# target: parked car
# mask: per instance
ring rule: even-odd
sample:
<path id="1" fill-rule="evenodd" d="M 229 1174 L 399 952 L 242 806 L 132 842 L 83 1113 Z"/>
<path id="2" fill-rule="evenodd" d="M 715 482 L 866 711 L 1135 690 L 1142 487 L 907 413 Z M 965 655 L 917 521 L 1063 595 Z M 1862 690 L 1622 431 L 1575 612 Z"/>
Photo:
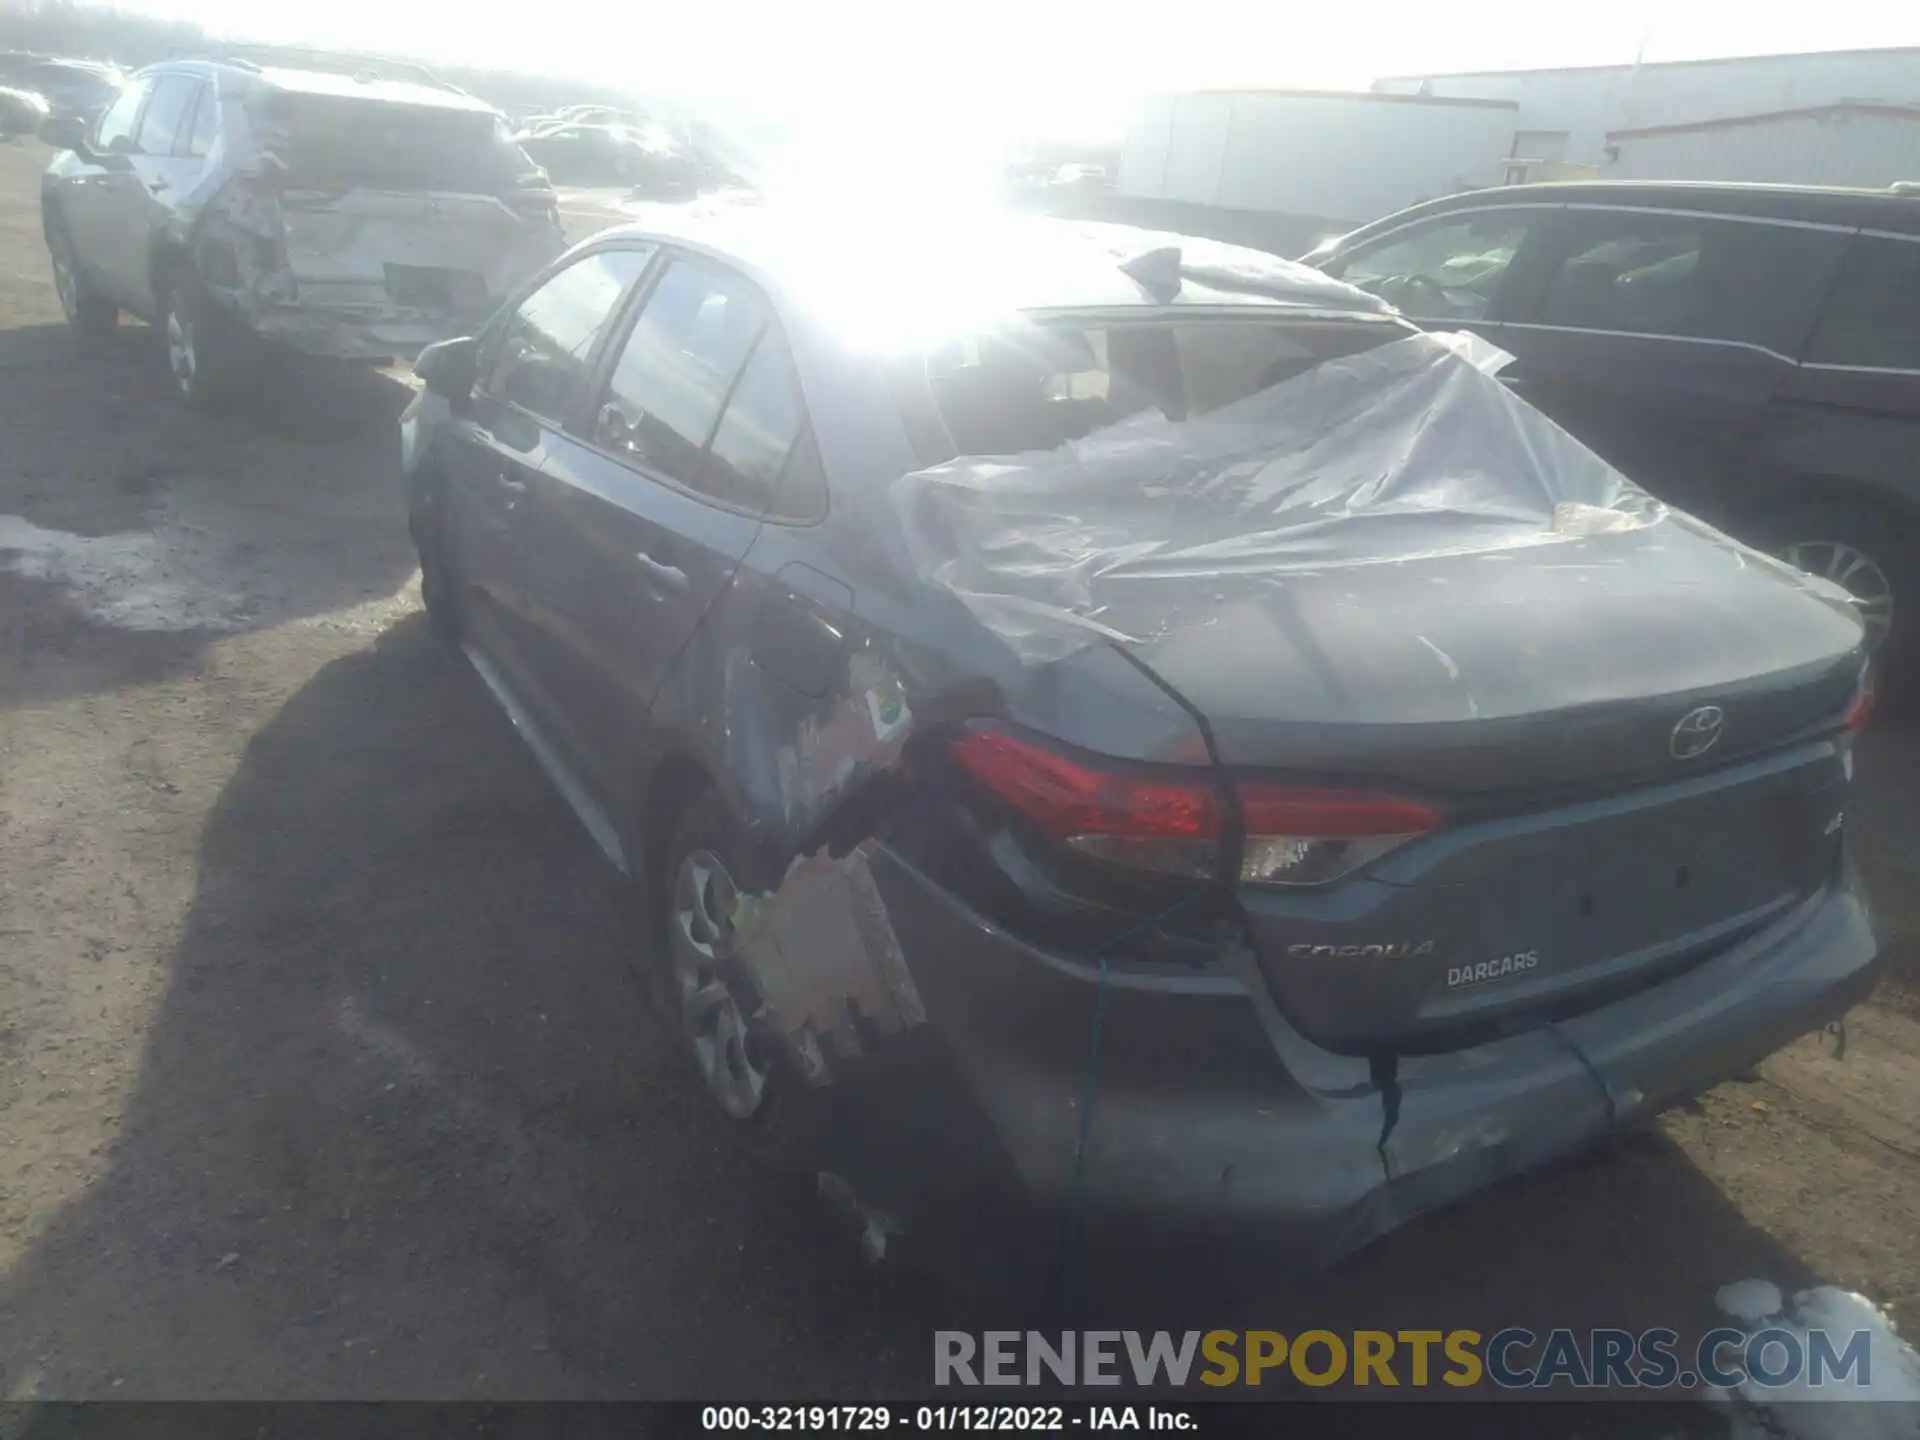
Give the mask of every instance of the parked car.
<path id="1" fill-rule="evenodd" d="M 0 139 L 15 140 L 23 136 L 37 135 L 51 114 L 51 108 L 45 98 L 33 92 L 0 86 Z"/>
<path id="2" fill-rule="evenodd" d="M 655 158 L 636 131 L 621 125 L 567 122 L 541 130 L 526 132 L 515 138 L 520 147 L 555 180 L 564 183 L 599 185 L 634 184 L 644 177 Z"/>
<path id="3" fill-rule="evenodd" d="M 1088 163 L 1068 163 L 1060 166 L 1053 172 L 1052 183 L 1055 187 L 1081 191 L 1099 191 L 1110 187 L 1109 176 L 1104 166 Z"/>
<path id="4" fill-rule="evenodd" d="M 562 257 L 477 333 L 426 350 L 400 441 L 427 604 L 659 926 L 635 955 L 721 1117 L 749 1141 L 820 1174 L 876 1252 L 915 1236 L 936 1250 L 986 1232 L 1000 1257 L 1060 1216 L 1232 1234 L 1320 1259 L 1714 1084 L 1861 999 L 1877 973 L 1876 945 L 1844 851 L 1849 739 L 1867 706 L 1864 628 L 1843 593 L 1658 503 L 1503 388 L 1470 338 L 1423 335 L 1375 297 L 1275 257 L 1184 238 L 1036 220 L 893 235 L 831 231 L 744 207 L 608 230 Z"/>
<path id="5" fill-rule="evenodd" d="M 118 97 L 125 77 L 111 66 L 91 62 L 29 56 L 0 59 L 0 84 L 37 93 L 46 100 L 53 115 L 93 121 Z"/>
<path id="6" fill-rule="evenodd" d="M 44 134 L 67 152 L 55 157 L 42 182 L 43 224 L 62 304 L 71 323 L 85 333 L 112 328 L 121 309 L 153 322 L 163 333 L 175 388 L 190 406 L 217 405 L 244 383 L 262 346 L 348 359 L 412 358 L 424 344 L 470 330 L 524 279 L 564 249 L 552 186 L 508 137 L 496 114 L 478 101 L 425 85 L 224 63 L 171 62 L 143 70 L 93 128 L 56 117 Z"/>
<path id="7" fill-rule="evenodd" d="M 1516 390 L 1654 492 L 1849 589 L 1880 648 L 1889 687 L 1911 690 L 1920 672 L 1920 195 L 1759 185 L 1595 182 L 1533 185 L 1470 192 L 1404 210 L 1321 247 L 1309 262 L 1387 299 L 1421 324 L 1469 328 L 1517 356 L 1508 378 Z"/>

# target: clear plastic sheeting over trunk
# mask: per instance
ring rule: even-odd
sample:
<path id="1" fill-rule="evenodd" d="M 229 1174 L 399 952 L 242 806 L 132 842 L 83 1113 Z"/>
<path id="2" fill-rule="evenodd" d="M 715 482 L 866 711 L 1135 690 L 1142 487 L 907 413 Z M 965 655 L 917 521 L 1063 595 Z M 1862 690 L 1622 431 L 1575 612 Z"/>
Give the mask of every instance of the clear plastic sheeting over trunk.
<path id="1" fill-rule="evenodd" d="M 1323 365 L 1215 411 L 1176 422 L 1152 409 L 1053 450 L 1001 457 L 966 456 L 902 478 L 893 493 L 915 560 L 1029 663 L 1055 661 L 1099 640 L 1148 641 L 1205 624 L 1229 604 L 1307 572 L 1542 545 L 1656 524 L 1667 510 L 1494 378 L 1506 355 L 1472 336 L 1414 335 Z"/>

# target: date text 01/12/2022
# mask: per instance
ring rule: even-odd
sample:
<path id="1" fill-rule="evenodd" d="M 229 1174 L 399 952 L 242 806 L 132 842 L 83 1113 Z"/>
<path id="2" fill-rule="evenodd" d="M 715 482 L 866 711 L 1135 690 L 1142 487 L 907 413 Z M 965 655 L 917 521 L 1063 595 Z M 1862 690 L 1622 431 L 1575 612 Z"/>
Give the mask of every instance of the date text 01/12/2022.
<path id="1" fill-rule="evenodd" d="M 1178 1406 L 1104 1405 L 921 1405 L 913 1408 L 876 1405 L 705 1406 L 701 1413 L 701 1428 L 706 1431 L 761 1432 L 879 1432 L 883 1431 L 948 1432 L 957 1431 L 1054 1433 L 1072 1431 L 1195 1432 L 1200 1424 L 1192 1411 Z"/>

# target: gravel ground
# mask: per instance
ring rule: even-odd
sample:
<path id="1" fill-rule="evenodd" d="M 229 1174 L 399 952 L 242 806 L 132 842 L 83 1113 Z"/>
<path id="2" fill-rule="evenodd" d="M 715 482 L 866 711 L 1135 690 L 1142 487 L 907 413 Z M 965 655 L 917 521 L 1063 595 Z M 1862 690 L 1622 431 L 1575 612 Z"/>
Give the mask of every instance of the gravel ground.
<path id="1" fill-rule="evenodd" d="M 713 1121 L 643 1006 L 615 883 L 474 682 L 429 641 L 405 533 L 392 426 L 407 391 L 392 374 L 283 388 L 246 418 L 207 420 L 170 403 L 151 336 L 130 322 L 113 342 L 83 349 L 61 324 L 39 232 L 36 181 L 43 151 L 0 147 L 0 1400 L 58 1397 L 841 1397 L 915 1394 L 930 1381 L 932 1329 L 997 1321 L 934 1284 L 867 1278 L 807 1194 L 755 1171 Z M 1846 1059 L 1811 1038 L 1644 1134 L 1417 1223 L 1327 1276 L 1303 1282 L 1247 1265 L 1221 1276 L 1142 1257 L 1099 1257 L 1087 1282 L 1089 1319 L 1144 1328 L 1706 1324 L 1719 1286 L 1744 1278 L 1843 1284 L 1920 1321 L 1920 966 L 1914 959 L 1920 745 L 1887 730 L 1863 754 L 1857 833 L 1897 959 L 1895 978 L 1856 1018 Z"/>

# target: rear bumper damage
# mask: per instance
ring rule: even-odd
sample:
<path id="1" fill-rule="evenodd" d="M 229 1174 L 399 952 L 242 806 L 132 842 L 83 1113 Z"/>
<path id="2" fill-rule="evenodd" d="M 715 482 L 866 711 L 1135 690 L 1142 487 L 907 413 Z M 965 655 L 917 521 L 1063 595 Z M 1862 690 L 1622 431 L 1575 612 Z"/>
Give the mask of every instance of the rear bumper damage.
<path id="1" fill-rule="evenodd" d="M 518 215 L 496 197 L 449 194 L 387 194 L 358 190 L 297 203 L 237 182 L 221 189 L 194 222 L 188 242 L 198 281 L 238 329 L 262 341 L 301 353 L 343 360 L 414 359 L 425 346 L 475 332 L 516 285 L 566 248 L 557 223 Z"/>
<path id="2" fill-rule="evenodd" d="M 487 317 L 406 310 L 353 311 L 328 309 L 291 304 L 263 306 L 249 314 L 236 308 L 237 318 L 244 327 L 264 341 L 309 355 L 347 360 L 413 360 L 426 346 L 473 332 Z"/>
<path id="3" fill-rule="evenodd" d="M 850 858 L 849 913 L 860 912 L 861 942 L 841 946 L 873 959 L 869 997 L 883 997 L 874 1016 L 843 1002 L 842 1063 L 816 1068 L 812 1090 L 821 1170 L 857 1196 L 869 1229 L 1001 1244 L 1009 1234 L 1058 1235 L 1047 1222 L 1073 1210 L 1088 1227 L 1187 1238 L 1213 1237 L 1298 1264 L 1329 1264 L 1422 1213 L 1600 1140 L 1620 1124 L 1656 1113 L 1735 1074 L 1797 1037 L 1836 1019 L 1871 990 L 1879 969 L 1876 940 L 1850 878 L 1841 879 L 1759 934 L 1675 978 L 1588 1013 L 1465 1050 L 1379 1062 L 1325 1052 L 1299 1036 L 1273 1008 L 1250 957 L 1228 955 L 1213 973 L 1107 975 L 1052 955 L 996 928 L 884 847 L 870 842 Z"/>

